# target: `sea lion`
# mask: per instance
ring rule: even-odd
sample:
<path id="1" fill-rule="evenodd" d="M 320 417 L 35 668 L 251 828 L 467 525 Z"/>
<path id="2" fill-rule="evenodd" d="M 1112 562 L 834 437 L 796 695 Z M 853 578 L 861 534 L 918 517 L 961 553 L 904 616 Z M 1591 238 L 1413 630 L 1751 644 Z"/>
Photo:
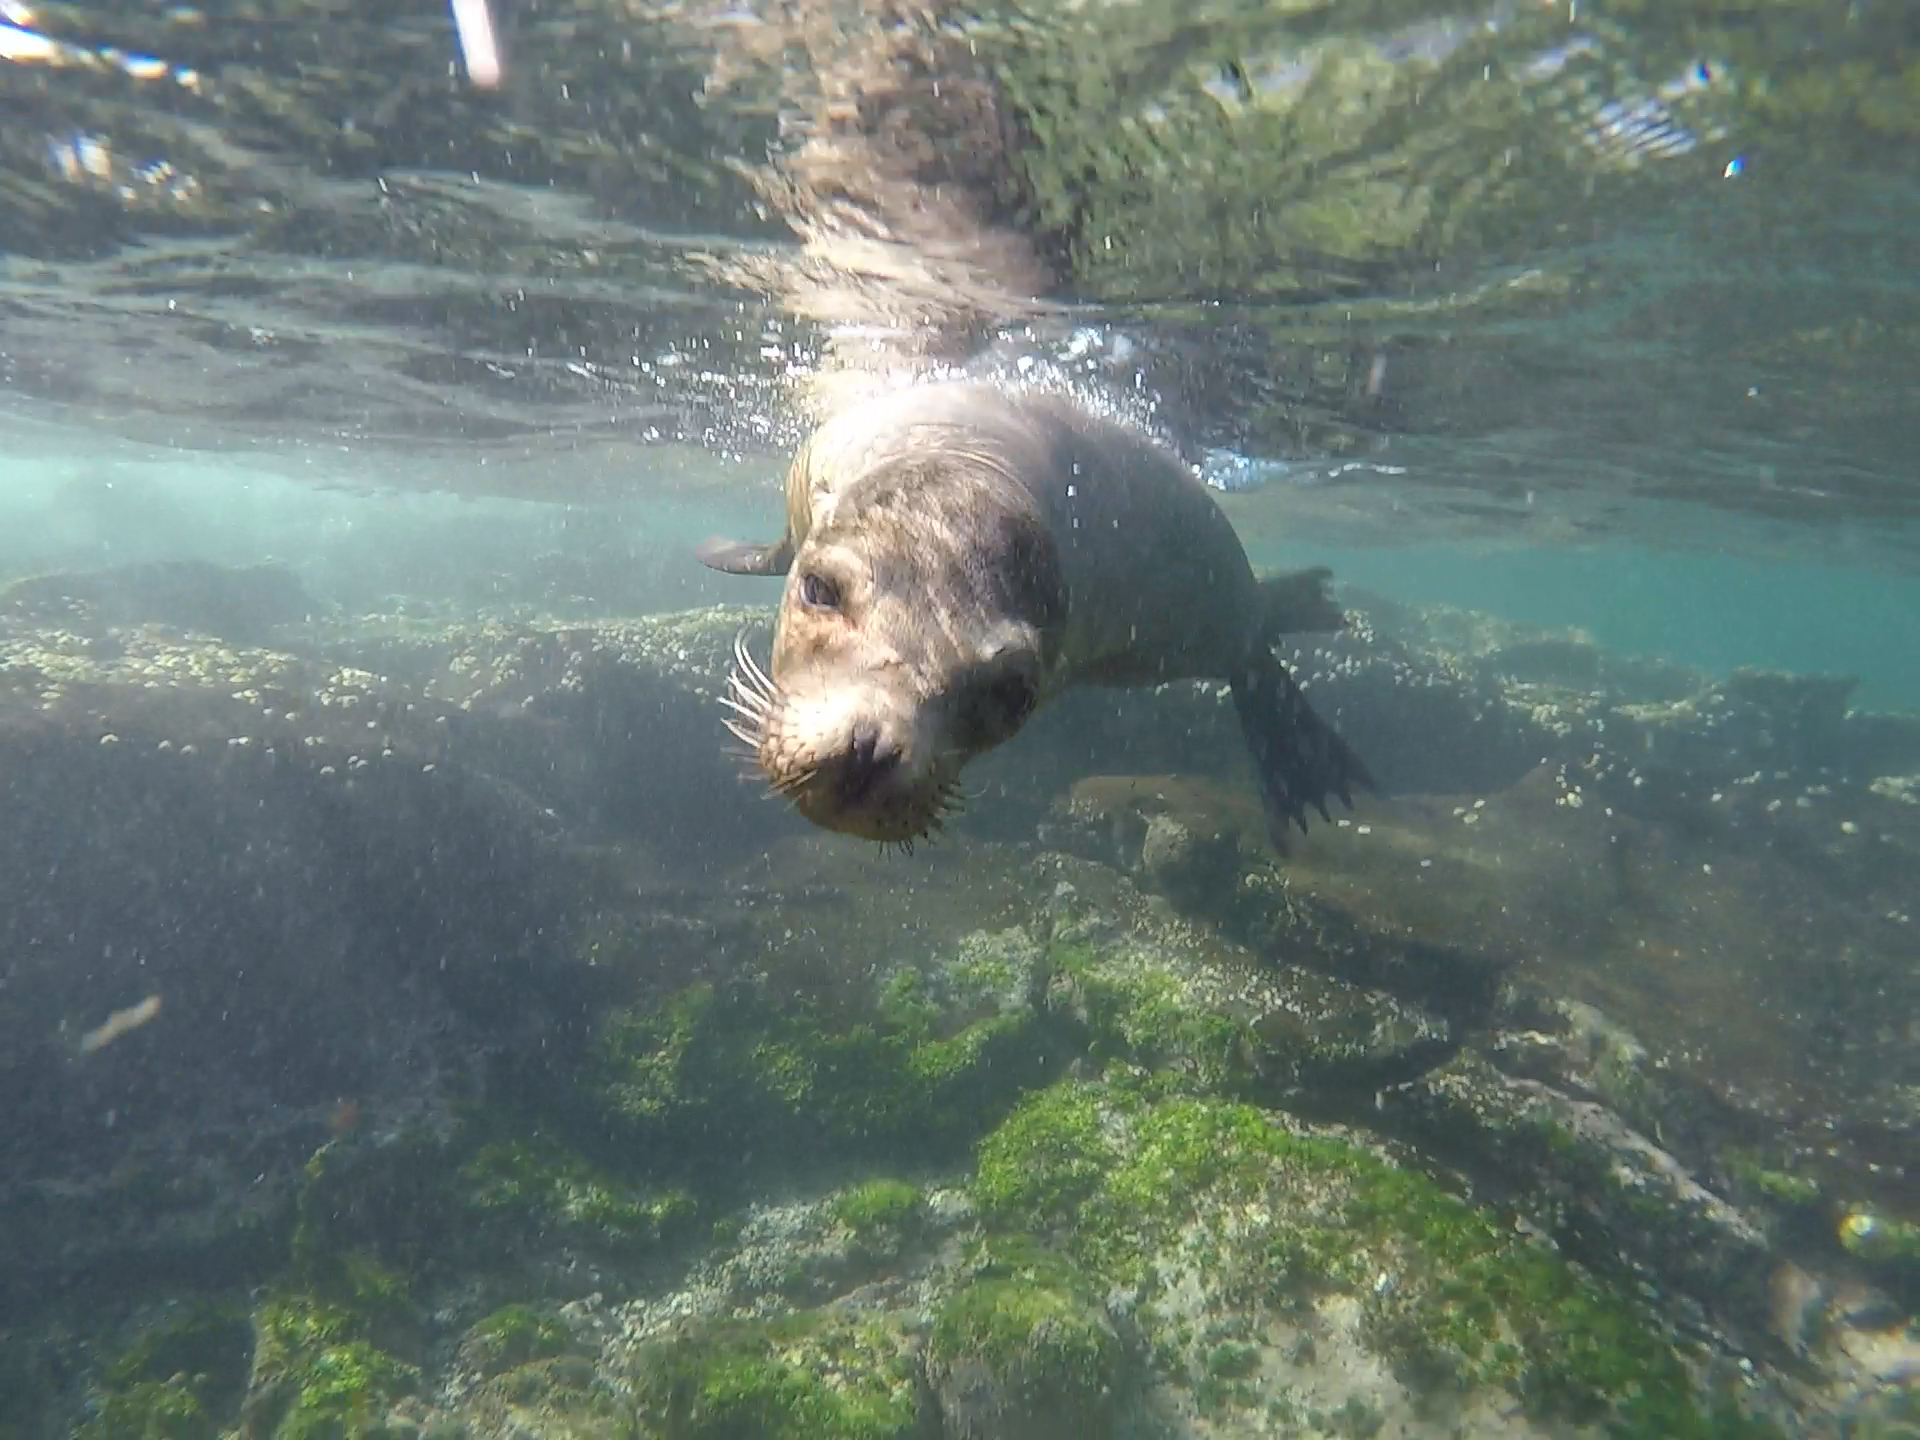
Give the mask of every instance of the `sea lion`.
<path id="1" fill-rule="evenodd" d="M 773 788 L 821 827 L 904 845 L 940 827 L 967 760 L 1011 738 L 1038 707 L 1072 685 L 1138 686 L 1192 677 L 1228 680 L 1276 841 L 1334 794 L 1350 806 L 1353 785 L 1372 785 L 1363 763 L 1309 705 L 1270 645 L 1277 634 L 1339 629 L 1344 619 L 1325 594 L 1325 569 L 1257 580 L 1233 527 L 1202 484 L 1164 448 L 1062 396 L 1008 393 L 980 383 L 922 384 L 840 412 L 803 443 L 786 475 L 786 533 L 770 545 L 711 539 L 696 552 L 706 566 L 731 573 L 786 576 L 769 672 L 737 641 L 727 720 Z"/>

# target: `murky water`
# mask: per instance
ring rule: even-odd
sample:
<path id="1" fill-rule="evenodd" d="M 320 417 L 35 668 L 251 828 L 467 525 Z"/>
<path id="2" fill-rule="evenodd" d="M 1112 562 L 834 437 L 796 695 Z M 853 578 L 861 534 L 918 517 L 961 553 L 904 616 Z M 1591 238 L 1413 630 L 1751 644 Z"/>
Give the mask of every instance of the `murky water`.
<path id="1" fill-rule="evenodd" d="M 0 3 L 0 1432 L 0 1436 L 851 1436 L 1912 1435 L 1920 1425 L 1920 940 L 1920 431 L 1920 11 L 1879 0 L 1664 4 L 1073 0 L 153 5 Z M 815 425 L 913 383 L 963 377 L 1147 434 L 1210 489 L 1259 572 L 1330 565 L 1344 630 L 1279 638 L 1278 657 L 1378 782 L 1276 848 L 1224 674 L 1128 690 L 1069 689 L 963 772 L 964 813 L 908 856 L 812 825 L 740 766 L 721 721 L 736 634 L 765 665 L 780 588 L 698 565 L 706 536 L 775 537 L 784 465 Z"/>

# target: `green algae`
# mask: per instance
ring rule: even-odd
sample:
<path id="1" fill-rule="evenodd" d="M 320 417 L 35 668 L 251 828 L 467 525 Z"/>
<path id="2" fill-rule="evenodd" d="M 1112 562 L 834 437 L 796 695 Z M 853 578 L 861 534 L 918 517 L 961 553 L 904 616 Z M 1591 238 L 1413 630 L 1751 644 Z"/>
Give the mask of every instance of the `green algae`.
<path id="1" fill-rule="evenodd" d="M 1101 1108 L 1102 1092 L 1092 1086 L 1058 1085 L 1027 1098 L 981 1145 L 973 1192 L 986 1210 L 1030 1222 L 1059 1217 L 1096 1192 L 1120 1157 L 1103 1130 Z"/>
<path id="2" fill-rule="evenodd" d="M 162 1381 L 143 1380 L 103 1396 L 91 1417 L 76 1430 L 76 1440 L 213 1440 L 221 1428 L 209 1417 L 191 1377 L 178 1376 Z"/>
<path id="3" fill-rule="evenodd" d="M 1249 1054 L 1250 1033 L 1247 1024 L 1199 1003 L 1174 972 L 1148 964 L 1130 963 L 1082 944 L 1058 944 L 1049 953 L 1054 972 L 1073 981 L 1088 1032 L 1087 1050 L 1095 1059 L 1117 1059 L 1186 1076 L 1196 1089 L 1237 1093 L 1246 1089 L 1254 1079 Z"/>
<path id="4" fill-rule="evenodd" d="M 1817 1204 L 1821 1200 L 1822 1190 L 1819 1180 L 1779 1164 L 1772 1164 L 1760 1153 L 1742 1149 L 1730 1148 L 1721 1152 L 1719 1158 L 1730 1179 L 1746 1191 L 1787 1207 L 1805 1207 Z"/>
<path id="5" fill-rule="evenodd" d="M 1202 1351 L 1193 1383 L 1194 1399 L 1201 1414 L 1211 1416 L 1235 1409 L 1246 1409 L 1257 1403 L 1258 1395 L 1250 1381 L 1261 1369 L 1262 1359 L 1259 1349 L 1243 1340 L 1223 1338 L 1211 1340 Z M 1171 1362 L 1177 1370 L 1181 1364 L 1177 1349 Z"/>
<path id="6" fill-rule="evenodd" d="M 363 1322 L 345 1310 L 297 1293 L 283 1293 L 264 1302 L 256 1318 L 257 1337 L 251 1388 L 243 1412 L 243 1431 L 248 1435 L 283 1440 L 315 1440 L 347 1434 L 365 1433 L 382 1422 L 391 1403 L 417 1388 L 419 1370 L 371 1341 Z"/>
<path id="7" fill-rule="evenodd" d="M 946 1153 L 964 1146 L 1008 1109 L 1024 1088 L 1044 1078 L 1048 1052 L 1038 1033 L 1041 1018 L 1031 1007 L 954 1022 L 957 1012 L 910 972 L 895 972 L 866 1003 L 837 1005 L 817 996 L 777 1003 L 747 987 L 689 986 L 660 1006 L 619 1010 L 601 1023 L 583 1078 L 606 1120 L 633 1140 L 670 1155 L 698 1155 L 709 1170 L 716 1135 L 725 1137 L 743 1153 Z"/>
<path id="8" fill-rule="evenodd" d="M 542 1440 L 630 1440 L 641 1433 L 633 1409 L 597 1373 L 592 1362 L 580 1356 L 559 1356 L 524 1363 L 486 1381 L 466 1408 L 467 1428 L 450 1430 L 449 1435 L 487 1434 L 540 1436 Z"/>
<path id="9" fill-rule="evenodd" d="M 246 1384 L 251 1331 L 245 1311 L 219 1302 L 187 1307 L 151 1325 L 100 1370 L 91 1417 L 77 1431 L 82 1440 L 103 1440 L 121 1436 L 176 1440 L 216 1435 L 237 1408 Z"/>
<path id="10" fill-rule="evenodd" d="M 648 1347 L 640 1357 L 637 1389 L 642 1415 L 678 1440 L 725 1440 L 753 1435 L 758 1440 L 894 1440 L 915 1434 L 919 1416 L 916 1371 L 902 1338 L 882 1323 L 802 1311 L 776 1320 L 694 1326 Z"/>
<path id="11" fill-rule="evenodd" d="M 684 1224 L 695 1213 L 694 1201 L 681 1190 L 632 1186 L 594 1167 L 582 1157 L 558 1143 L 542 1139 L 511 1139 L 484 1144 L 458 1171 L 465 1206 L 489 1220 L 626 1253 L 649 1249 Z"/>
<path id="12" fill-rule="evenodd" d="M 1116 1335 L 1083 1281 L 1058 1263 L 1008 1263 L 1006 1253 L 947 1298 L 936 1312 L 925 1350 L 929 1372 L 938 1385 L 944 1377 L 954 1377 L 972 1405 L 984 1410 L 996 1432 L 1058 1436 L 1107 1434 L 1124 1356 Z"/>
<path id="13" fill-rule="evenodd" d="M 1708 1434 L 1682 1359 L 1659 1321 L 1636 1300 L 1606 1287 L 1487 1211 L 1345 1139 L 1295 1132 L 1253 1106 L 1155 1092 L 1151 1087 L 1081 1082 L 1059 1085 L 1028 1098 L 980 1147 L 974 1194 L 992 1223 L 1053 1238 L 1073 1259 L 1107 1281 L 1152 1285 L 1166 1264 L 1193 1263 L 1219 1292 L 1283 1312 L 1331 1291 L 1360 1297 L 1365 1338 L 1417 1390 L 1503 1385 L 1537 1412 L 1679 1435 Z M 1228 1214 L 1266 1216 L 1261 1224 L 1222 1225 Z"/>
<path id="14" fill-rule="evenodd" d="M 842 1191 L 831 1202 L 832 1215 L 850 1231 L 854 1252 L 872 1260 L 898 1255 L 918 1228 L 924 1213 L 924 1196 L 918 1187 L 898 1179 L 876 1178 Z"/>
<path id="15" fill-rule="evenodd" d="M 470 1328 L 463 1351 L 483 1373 L 490 1375 L 524 1366 L 531 1362 L 555 1358 L 567 1352 L 572 1343 L 571 1333 L 560 1320 L 548 1312 L 515 1302 L 495 1310 Z"/>
<path id="16" fill-rule="evenodd" d="M 882 1226 L 903 1227 L 916 1219 L 924 1199 L 918 1187 L 904 1181 L 882 1178 L 865 1182 L 840 1193 L 833 1201 L 835 1217 L 858 1233 Z"/>

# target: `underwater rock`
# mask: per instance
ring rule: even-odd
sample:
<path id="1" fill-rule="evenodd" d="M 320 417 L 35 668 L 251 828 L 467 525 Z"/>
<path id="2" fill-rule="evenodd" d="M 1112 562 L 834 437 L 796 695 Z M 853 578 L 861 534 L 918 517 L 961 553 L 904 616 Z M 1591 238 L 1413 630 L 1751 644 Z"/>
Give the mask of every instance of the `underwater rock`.
<path id="1" fill-rule="evenodd" d="M 1038 830 L 1043 844 L 1135 874 L 1145 886 L 1165 896 L 1179 910 L 1199 917 L 1231 915 L 1243 872 L 1265 846 L 1266 820 L 1253 793 L 1197 775 L 1088 776 L 1075 781 Z"/>
<path id="2" fill-rule="evenodd" d="M 476 1440 L 501 1440 L 532 1435 L 548 1440 L 596 1440 L 634 1434 L 633 1405 L 601 1370 L 598 1362 L 601 1338 L 590 1304 L 553 1308 L 512 1302 L 494 1310 L 469 1327 L 460 1340 L 453 1371 L 443 1386 L 443 1413 L 430 1417 L 419 1433 Z"/>
<path id="3" fill-rule="evenodd" d="M 581 1077 L 582 1099 L 624 1144 L 700 1165 L 710 1178 L 745 1162 L 812 1162 L 846 1156 L 934 1157 L 956 1151 L 1067 1057 L 1067 1045 L 1035 998 L 1040 951 L 1024 937 L 964 937 L 948 951 L 901 955 L 884 968 L 847 969 L 847 956 L 824 915 L 803 940 L 793 934 L 792 916 L 767 912 L 759 944 L 742 947 L 751 958 L 731 975 L 701 980 L 601 1016 Z M 842 923 L 852 931 L 867 917 L 849 914 Z"/>
<path id="4" fill-rule="evenodd" d="M 1181 821 L 1159 814 L 1148 821 L 1140 852 L 1140 868 L 1151 885 L 1183 908 L 1203 909 L 1232 895 L 1240 875 L 1239 849 L 1232 836 L 1197 834 Z"/>
<path id="5" fill-rule="evenodd" d="M 116 1440 L 120 1437 L 155 1435 L 192 1437 L 216 1435 L 222 1420 L 236 1413 L 247 1384 L 254 1335 L 247 1313 L 238 1306 L 203 1302 L 169 1307 L 149 1317 L 138 1337 L 103 1365 L 95 1378 L 86 1421 L 77 1429 L 78 1440 Z M 17 1405 L 32 1414 L 27 1391 L 8 1388 L 0 1392 L 10 1397 L 9 1412 Z"/>
<path id="6" fill-rule="evenodd" d="M 1065 1082 L 1033 1096 L 982 1144 L 975 1186 L 987 1232 L 986 1255 L 1005 1245 L 1018 1267 L 1036 1244 L 1105 1286 L 1155 1359 L 1149 1410 L 1172 1418 L 1171 1434 L 1242 1435 L 1261 1416 L 1322 1429 L 1443 1426 L 1452 1433 L 1553 1434 L 1566 1424 L 1612 1424 L 1629 1434 L 1701 1434 L 1706 1414 L 1725 1401 L 1698 1390 L 1686 1340 L 1635 1286 L 1596 1279 L 1500 1215 L 1457 1198 L 1356 1132 L 1307 1126 L 1276 1113 L 1205 1097 L 1168 1096 L 1149 1083 L 1118 1076 L 1102 1082 Z"/>
<path id="7" fill-rule="evenodd" d="M 103 570 L 31 576 L 0 587 L 0 614 L 12 620 L 99 635 L 116 627 L 156 626 L 211 636 L 241 645 L 263 644 L 275 628 L 306 620 L 321 608 L 308 594 L 295 573 L 283 566 L 267 564 L 233 568 L 192 560 L 145 563 Z"/>
<path id="8" fill-rule="evenodd" d="M 1409 1001 L 1298 966 L 1275 966 L 1204 926 L 1171 915 L 1109 869 L 1063 856 L 1047 856 L 1037 871 L 1042 884 L 1071 886 L 1072 901 L 1053 917 L 1052 972 L 1045 1003 L 1084 1030 L 1091 1053 L 1183 1077 L 1196 1088 L 1277 1103 L 1340 1105 L 1436 1064 L 1452 1048 L 1447 1022 Z"/>
<path id="9" fill-rule="evenodd" d="M 1487 1059 L 1511 1077 L 1544 1082 L 1564 1092 L 1600 1101 L 1641 1132 L 1657 1136 L 1668 1146 L 1678 1137 L 1690 1159 L 1698 1160 L 1711 1153 L 1711 1099 L 1701 1095 L 1638 1038 L 1596 1006 L 1581 1000 L 1535 996 L 1516 984 L 1504 993 L 1494 1021 L 1497 1027 L 1481 1046 Z"/>
<path id="10" fill-rule="evenodd" d="M 720 722 L 720 702 L 737 634 L 771 622 L 770 612 L 743 607 L 715 607 L 682 613 L 582 623 L 542 622 L 420 623 L 401 617 L 371 617 L 314 627 L 309 644 L 341 665 L 386 677 L 422 710 L 436 714 L 447 758 L 509 783 L 583 836 L 611 837 L 646 848 L 656 865 L 692 874 L 755 852 L 806 828 L 786 807 L 764 804 L 765 790 L 740 778 Z"/>
<path id="11" fill-rule="evenodd" d="M 322 1434 L 387 1435 L 392 1406 L 419 1386 L 419 1370 L 378 1345 L 350 1311 L 292 1293 L 268 1300 L 256 1319 L 257 1338 L 245 1400 L 241 1408 L 239 1433 L 248 1440 L 296 1440 Z"/>
<path id="12" fill-rule="evenodd" d="M 590 1435 L 636 1427 L 843 1424 L 860 1435 L 1069 1424 L 1034 1397 L 1055 1339 L 1101 1380 L 1082 1397 L 1113 1433 L 1238 1435 L 1258 1418 L 1351 1433 L 1443 1415 L 1467 1433 L 1541 1433 L 1566 1416 L 1688 1434 L 1700 1395 L 1672 1363 L 1671 1326 L 1722 1320 L 1704 1374 L 1769 1325 L 1820 1366 L 1831 1335 L 1900 1373 L 1886 1332 L 1835 1321 L 1850 1274 L 1910 1309 L 1916 982 L 1909 911 L 1920 815 L 1900 788 L 1767 775 L 1694 797 L 1612 770 L 1617 703 L 1527 712 L 1464 640 L 1451 660 L 1400 639 L 1391 664 L 1324 647 L 1314 687 L 1379 685 L 1391 716 L 1452 715 L 1412 768 L 1475 764 L 1499 786 L 1376 797 L 1271 856 L 1253 795 L 1200 741 L 1231 717 L 1218 696 L 1169 686 L 1072 739 L 1085 773 L 1042 743 L 1012 814 L 1050 827 L 1001 845 L 966 827 L 913 865 L 819 839 L 728 774 L 712 706 L 741 610 L 586 625 L 321 619 L 276 629 L 272 651 L 130 625 L 71 629 L 0 615 L 0 898 L 10 931 L 0 1015 L 3 1376 L 63 1415 L 200 1417 L 270 1435 L 291 1422 Z M 236 1304 L 262 1337 L 247 1357 L 101 1378 L 113 1355 L 138 1349 L 140 1298 L 189 1291 Z M 1534 686 L 1634 685 L 1686 698 L 1682 682 L 1509 636 L 1494 648 Z M 21 1322 L 74 1323 L 100 1294 L 128 1297 L 87 1336 L 102 1364 L 52 1367 L 13 1340 Z M 1506 1209 L 1467 1206 L 1427 1177 L 1444 1158 Z M 1769 1285 L 1790 1256 L 1812 1280 L 1798 1301 Z"/>
<path id="13" fill-rule="evenodd" d="M 1599 1103 L 1573 1099 L 1542 1083 L 1505 1076 L 1472 1051 L 1462 1051 L 1441 1068 L 1382 1094 L 1379 1113 L 1395 1132 L 1492 1179 L 1531 1220 L 1574 1254 L 1594 1264 L 1643 1276 L 1656 1285 L 1691 1295 L 1722 1321 L 1751 1337 L 1766 1333 L 1769 1321 L 1768 1281 L 1777 1260 L 1761 1229 L 1750 1218 L 1695 1179 L 1674 1157 Z"/>
<path id="14" fill-rule="evenodd" d="M 636 1360 L 633 1385 L 644 1433 L 707 1440 L 749 1435 L 770 1440 L 910 1440 L 920 1433 L 920 1374 L 907 1339 L 897 1326 L 850 1311 L 799 1311 L 776 1320 L 690 1324 L 642 1349 Z"/>
<path id="15" fill-rule="evenodd" d="M 1099 1301 L 1073 1281 L 1069 1267 L 1058 1263 L 1043 1267 L 1001 1267 L 1015 1273 L 978 1275 L 949 1295 L 936 1311 L 926 1345 L 927 1374 L 939 1407 L 942 1434 L 949 1440 L 1097 1440 L 1113 1434 L 1119 1397 L 1127 1387 L 1125 1348 Z"/>
<path id="16" fill-rule="evenodd" d="M 37 1304 L 98 1283 L 129 1290 L 189 1273 L 212 1284 L 268 1268 L 307 1156 L 333 1132 L 434 1127 L 486 1070 L 513 1054 L 535 1067 L 562 1053 L 596 979 L 570 948 L 568 917 L 592 888 L 538 808 L 493 778 L 447 761 L 436 721 L 378 676 L 287 654 L 123 629 L 104 637 L 0 625 L 0 786 L 10 819 L 0 843 L 0 907 L 8 917 L 9 949 L 0 1020 L 0 1100 L 10 1116 L 0 1147 L 0 1217 L 15 1242 L 0 1261 L 0 1294 L 9 1306 Z"/>

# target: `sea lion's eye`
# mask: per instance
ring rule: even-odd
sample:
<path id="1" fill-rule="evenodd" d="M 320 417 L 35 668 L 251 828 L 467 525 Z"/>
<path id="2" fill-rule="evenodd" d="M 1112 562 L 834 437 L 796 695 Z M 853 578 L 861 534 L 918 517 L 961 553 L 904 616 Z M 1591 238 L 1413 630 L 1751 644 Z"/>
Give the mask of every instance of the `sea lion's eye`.
<path id="1" fill-rule="evenodd" d="M 822 609 L 837 609 L 840 604 L 839 588 L 831 581 L 816 572 L 807 572 L 801 577 L 800 594 L 803 603 L 810 607 Z"/>

